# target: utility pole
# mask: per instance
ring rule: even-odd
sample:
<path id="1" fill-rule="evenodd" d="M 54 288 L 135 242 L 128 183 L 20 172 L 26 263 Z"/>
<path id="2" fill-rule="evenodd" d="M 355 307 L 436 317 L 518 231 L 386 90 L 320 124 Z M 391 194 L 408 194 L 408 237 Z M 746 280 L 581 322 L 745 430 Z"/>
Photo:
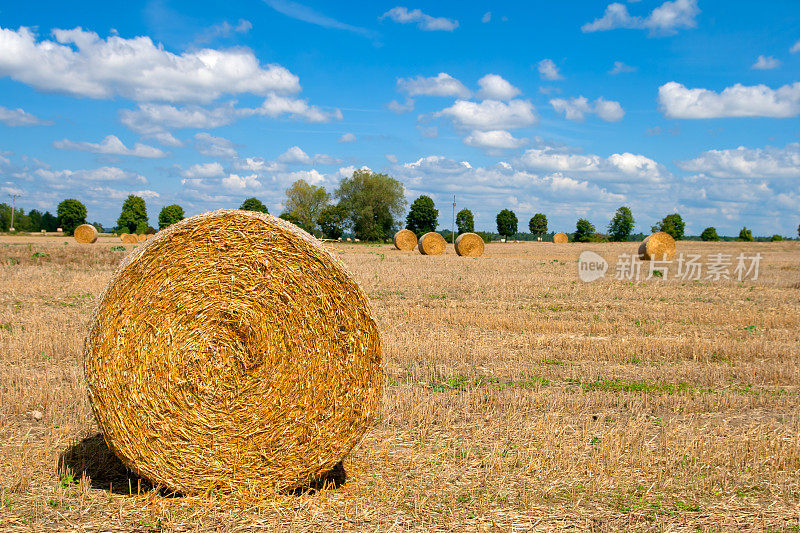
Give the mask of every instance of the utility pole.
<path id="1" fill-rule="evenodd" d="M 9 231 L 12 232 L 14 231 L 14 225 L 13 227 L 14 222 L 15 200 L 16 198 L 21 196 L 22 195 L 14 194 L 9 194 L 12 200 L 11 220 L 10 225 Z"/>
<path id="2" fill-rule="evenodd" d="M 452 242 L 454 245 L 456 237 L 455 230 L 455 216 L 456 198 L 454 194 L 453 207 L 453 217 Z"/>

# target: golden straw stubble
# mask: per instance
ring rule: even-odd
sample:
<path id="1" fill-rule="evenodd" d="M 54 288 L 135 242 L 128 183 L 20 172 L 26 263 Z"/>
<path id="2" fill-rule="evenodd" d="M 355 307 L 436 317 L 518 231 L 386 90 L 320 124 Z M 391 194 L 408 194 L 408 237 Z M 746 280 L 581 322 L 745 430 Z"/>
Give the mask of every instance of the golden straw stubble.
<path id="1" fill-rule="evenodd" d="M 418 244 L 418 249 L 422 255 L 439 255 L 444 254 L 446 246 L 446 241 L 438 232 L 429 232 L 420 237 Z"/>
<path id="2" fill-rule="evenodd" d="M 676 252 L 676 244 L 674 238 L 666 232 L 658 232 L 646 237 L 639 247 L 638 252 L 641 260 L 672 260 Z"/>
<path id="3" fill-rule="evenodd" d="M 95 243 L 98 238 L 98 233 L 96 229 L 93 225 L 87 224 L 82 224 L 75 229 L 73 234 L 76 241 L 80 243 L 87 244 Z"/>
<path id="4" fill-rule="evenodd" d="M 366 296 L 337 259 L 312 237 L 292 224 L 266 214 L 225 209 L 189 218 L 170 226 L 138 247 L 123 261 L 106 288 L 93 317 L 85 348 L 85 369 L 91 405 L 108 444 L 129 468 L 156 483 L 185 494 L 222 490 L 241 497 L 252 497 L 303 485 L 336 465 L 360 440 L 379 414 L 383 378 L 379 335 Z"/>
<path id="5" fill-rule="evenodd" d="M 568 243 L 569 240 L 567 235 L 564 233 L 560 232 L 553 235 L 553 242 L 556 243 Z"/>
<path id="6" fill-rule="evenodd" d="M 477 257 L 482 255 L 484 251 L 484 241 L 480 236 L 474 233 L 463 233 L 456 238 L 455 245 L 455 250 L 458 255 L 461 256 Z"/>
<path id="7" fill-rule="evenodd" d="M 404 229 L 399 231 L 394 235 L 393 240 L 394 245 L 398 250 L 407 251 L 413 250 L 417 245 L 417 238 L 414 232 L 408 229 Z"/>

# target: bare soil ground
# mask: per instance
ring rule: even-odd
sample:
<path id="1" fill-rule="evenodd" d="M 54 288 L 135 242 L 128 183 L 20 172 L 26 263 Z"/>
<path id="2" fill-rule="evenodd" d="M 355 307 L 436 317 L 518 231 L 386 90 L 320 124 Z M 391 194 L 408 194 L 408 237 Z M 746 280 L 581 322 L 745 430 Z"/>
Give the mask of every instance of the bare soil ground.
<path id="1" fill-rule="evenodd" d="M 0 237 L 0 531 L 125 531 L 378 530 L 507 531 L 594 530 L 722 531 L 743 530 L 799 531 L 800 520 L 800 243 L 679 243 L 679 252 L 703 254 L 763 254 L 758 281 L 613 280 L 613 274 L 591 284 L 578 281 L 578 253 L 590 248 L 614 263 L 619 253 L 636 251 L 636 244 L 555 245 L 546 243 L 490 244 L 481 258 L 459 258 L 452 252 L 436 257 L 396 251 L 389 246 L 331 244 L 370 297 L 381 332 L 387 378 L 382 420 L 344 462 L 348 480 L 337 487 L 244 503 L 225 498 L 174 497 L 149 488 L 147 482 L 128 475 L 101 442 L 88 402 L 82 366 L 82 345 L 93 306 L 109 276 L 126 253 L 115 238 L 103 237 L 95 245 L 77 245 L 70 237 Z"/>

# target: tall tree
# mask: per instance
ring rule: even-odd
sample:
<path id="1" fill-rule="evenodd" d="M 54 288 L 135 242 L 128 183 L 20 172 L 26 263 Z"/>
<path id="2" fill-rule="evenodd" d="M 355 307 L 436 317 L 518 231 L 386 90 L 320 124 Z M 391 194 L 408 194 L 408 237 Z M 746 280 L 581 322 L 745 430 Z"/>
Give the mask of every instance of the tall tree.
<path id="1" fill-rule="evenodd" d="M 680 215 L 676 213 L 665 216 L 664 218 L 651 228 L 653 232 L 662 231 L 672 236 L 675 240 L 679 240 L 684 236 L 685 224 Z"/>
<path id="2" fill-rule="evenodd" d="M 340 238 L 343 234 L 346 215 L 345 211 L 339 206 L 329 205 L 320 212 L 317 222 L 325 238 L 334 239 Z"/>
<path id="3" fill-rule="evenodd" d="M 419 237 L 426 233 L 434 231 L 438 224 L 438 211 L 435 207 L 434 202 L 428 195 L 420 195 L 412 204 L 406 219 L 406 228 L 414 232 Z"/>
<path id="4" fill-rule="evenodd" d="M 748 242 L 752 242 L 754 239 L 751 230 L 745 227 L 743 227 L 740 231 L 738 239 L 740 241 Z"/>
<path id="5" fill-rule="evenodd" d="M 459 211 L 456 216 L 456 224 L 459 234 L 465 233 L 469 233 L 474 232 L 474 219 L 473 214 L 470 210 L 465 208 Z"/>
<path id="6" fill-rule="evenodd" d="M 55 232 L 59 226 L 58 223 L 58 218 L 52 214 L 48 210 L 42 216 L 42 229 L 44 229 L 48 232 Z"/>
<path id="7" fill-rule="evenodd" d="M 330 200 L 330 196 L 323 187 L 310 184 L 301 179 L 294 182 L 285 192 L 287 197 L 286 206 L 286 211 L 294 215 L 298 221 L 298 225 L 307 231 L 312 233 L 317 225 L 319 216 L 323 209 L 329 205 Z"/>
<path id="8" fill-rule="evenodd" d="M 343 208 L 347 217 L 347 221 L 351 226 L 356 237 L 365 241 L 385 240 L 391 236 L 405 207 L 404 188 L 400 182 L 385 174 L 378 174 L 366 169 L 355 170 L 351 178 L 342 179 L 334 195 L 339 199 L 339 206 Z"/>
<path id="9" fill-rule="evenodd" d="M 261 201 L 254 197 L 252 197 L 244 200 L 239 209 L 242 210 L 260 212 L 264 213 L 268 213 L 268 209 Z"/>
<path id="10" fill-rule="evenodd" d="M 595 226 L 585 219 L 582 218 L 577 221 L 576 226 L 576 230 L 574 234 L 573 240 L 576 242 L 590 242 L 591 239 L 596 230 L 595 231 Z"/>
<path id="11" fill-rule="evenodd" d="M 174 204 L 163 207 L 158 216 L 159 229 L 164 229 L 173 224 L 185 218 L 184 211 L 181 206 Z"/>
<path id="12" fill-rule="evenodd" d="M 540 237 L 546 233 L 548 229 L 548 223 L 546 215 L 541 213 L 537 213 L 530 219 L 529 224 L 529 229 L 532 234 L 537 237 Z"/>
<path id="13" fill-rule="evenodd" d="M 35 232 L 39 232 L 43 229 L 42 222 L 42 213 L 34 208 L 33 210 L 29 211 L 28 216 L 30 223 L 30 231 Z"/>
<path id="14" fill-rule="evenodd" d="M 78 226 L 86 223 L 87 209 L 80 201 L 73 199 L 66 199 L 57 205 L 57 212 L 58 224 L 66 234 L 71 235 Z"/>
<path id="15" fill-rule="evenodd" d="M 715 227 L 708 227 L 703 230 L 700 236 L 702 241 L 719 241 L 720 238 Z"/>
<path id="16" fill-rule="evenodd" d="M 628 207 L 622 206 L 617 210 L 608 227 L 609 235 L 612 241 L 627 241 L 634 228 L 634 219 L 630 209 Z"/>
<path id="17" fill-rule="evenodd" d="M 503 209 L 496 217 L 497 230 L 499 234 L 507 239 L 516 234 L 518 227 L 518 220 L 516 214 L 512 211 L 508 209 Z"/>
<path id="18" fill-rule="evenodd" d="M 124 230 L 126 230 L 130 233 L 144 234 L 148 226 L 148 218 L 146 210 L 146 205 L 144 199 L 135 195 L 129 195 L 122 205 L 122 210 L 117 222 L 117 226 Z"/>

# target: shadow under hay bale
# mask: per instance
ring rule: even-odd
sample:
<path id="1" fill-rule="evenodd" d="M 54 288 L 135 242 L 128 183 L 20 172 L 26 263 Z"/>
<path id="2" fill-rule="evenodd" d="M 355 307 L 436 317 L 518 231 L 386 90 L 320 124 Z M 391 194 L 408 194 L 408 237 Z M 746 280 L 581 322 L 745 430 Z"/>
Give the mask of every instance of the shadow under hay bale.
<path id="1" fill-rule="evenodd" d="M 99 433 L 85 438 L 70 446 L 60 454 L 58 462 L 58 474 L 61 479 L 68 475 L 72 475 L 75 480 L 81 479 L 84 475 L 91 480 L 91 487 L 95 489 L 107 490 L 117 494 L 127 494 L 150 491 L 153 487 L 152 483 L 130 471 L 109 448 L 102 435 Z"/>
<path id="2" fill-rule="evenodd" d="M 342 460 L 330 470 L 322 474 L 307 484 L 289 490 L 288 493 L 294 495 L 313 494 L 321 490 L 333 490 L 337 489 L 346 483 L 347 479 L 347 475 Z"/>

